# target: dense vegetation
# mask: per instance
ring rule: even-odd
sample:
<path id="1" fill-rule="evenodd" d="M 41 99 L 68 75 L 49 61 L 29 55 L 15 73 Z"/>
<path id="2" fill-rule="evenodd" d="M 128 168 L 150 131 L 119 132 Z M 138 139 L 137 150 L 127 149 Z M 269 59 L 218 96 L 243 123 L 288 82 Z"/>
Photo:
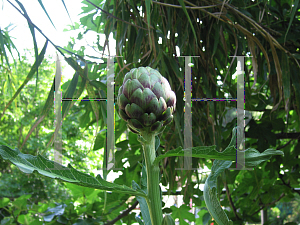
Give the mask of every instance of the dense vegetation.
<path id="1" fill-rule="evenodd" d="M 158 69 L 169 81 L 178 98 L 173 124 L 168 126 L 161 137 L 158 155 L 184 145 L 184 58 L 179 56 L 201 56 L 192 58 L 192 98 L 236 98 L 237 80 L 234 74 L 236 70 L 236 60 L 233 56 L 253 56 L 245 59 L 245 72 L 246 148 L 255 148 L 261 152 L 270 148 L 284 151 L 284 156 L 275 156 L 251 170 L 226 170 L 218 180 L 218 191 L 221 205 L 225 207 L 228 217 L 238 225 L 246 222 L 259 223 L 261 210 L 267 211 L 269 224 L 297 224 L 300 220 L 299 210 L 300 178 L 299 156 L 300 152 L 300 84 L 299 45 L 300 28 L 298 0 L 270 1 L 265 0 L 245 1 L 218 1 L 214 0 L 200 1 L 113 1 L 85 0 L 80 22 L 71 29 L 78 29 L 78 37 L 71 39 L 68 46 L 59 47 L 46 38 L 44 49 L 33 48 L 35 64 L 28 63 L 31 53 L 15 59 L 14 65 L 8 57 L 15 49 L 8 32 L 4 29 L 0 30 L 0 52 L 1 56 L 0 75 L 0 142 L 13 148 L 17 147 L 22 153 L 35 155 L 39 153 L 48 158 L 53 157 L 54 114 L 53 109 L 54 99 L 53 89 L 55 70 L 53 59 L 44 58 L 48 44 L 54 44 L 59 53 L 74 69 L 73 79 L 62 84 L 63 97 L 74 98 L 106 98 L 107 59 L 100 56 L 108 46 L 108 38 L 111 31 L 116 42 L 116 55 L 114 59 L 115 77 L 115 98 L 126 72 L 135 67 L 148 66 Z M 59 182 L 36 174 L 26 175 L 7 161 L 0 159 L 0 224 L 42 224 L 40 220 L 44 219 L 46 224 L 136 224 L 135 213 L 130 211 L 137 205 L 136 199 L 117 193 L 106 194 L 102 191 Z M 80 171 L 90 172 L 106 166 L 105 150 L 106 104 L 100 101 L 63 101 L 63 159 Z M 163 212 L 169 212 L 183 224 L 210 224 L 212 219 L 206 209 L 199 185 L 204 183 L 207 175 L 195 170 L 175 170 L 183 165 L 183 158 L 171 157 L 161 162 L 162 183 L 171 195 L 181 188 L 184 204 L 165 208 Z M 235 102 L 225 101 L 193 101 L 192 106 L 192 135 L 193 146 L 207 146 L 216 145 L 220 152 L 229 144 L 232 128 L 237 124 L 231 113 L 236 106 Z M 134 133 L 128 133 L 125 123 L 115 114 L 116 168 L 124 168 L 114 183 L 131 186 L 131 179 L 140 182 L 142 151 Z M 91 44 L 98 54 L 86 55 L 84 46 L 78 51 L 74 51 L 74 45 L 88 32 L 95 32 L 98 38 Z M 193 168 L 211 167 L 213 160 L 193 158 Z M 201 209 L 197 219 L 190 211 L 190 198 L 194 206 Z M 99 34 L 105 34 L 106 40 L 101 47 Z M 30 28 L 40 32 L 32 20 Z M 21 7 L 25 20 L 30 18 Z M 23 5 L 16 1 L 10 4 Z M 105 63 L 97 62 L 100 57 Z M 124 131 L 129 139 L 124 139 Z"/>

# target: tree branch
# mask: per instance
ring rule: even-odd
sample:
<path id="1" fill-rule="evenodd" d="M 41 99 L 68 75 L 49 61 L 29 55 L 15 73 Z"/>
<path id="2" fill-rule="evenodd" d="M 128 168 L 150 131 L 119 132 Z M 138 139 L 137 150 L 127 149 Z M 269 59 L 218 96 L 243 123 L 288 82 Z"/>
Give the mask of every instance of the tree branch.
<path id="1" fill-rule="evenodd" d="M 124 211 L 118 216 L 114 219 L 110 221 L 108 221 L 103 225 L 112 225 L 116 223 L 117 221 L 126 216 L 130 213 L 129 212 L 136 208 L 137 204 L 138 206 L 138 201 L 135 201 L 132 206 Z"/>
<path id="2" fill-rule="evenodd" d="M 288 181 L 288 183 L 285 182 L 283 178 L 285 176 L 283 175 L 278 172 L 278 175 L 281 180 L 283 184 L 291 189 L 291 191 L 298 193 L 300 196 L 300 190 L 297 190 L 291 187 L 290 185 L 290 181 Z"/>
<path id="3" fill-rule="evenodd" d="M 260 209 L 255 212 L 250 216 L 252 216 L 259 212 L 264 208 L 272 205 L 279 201 L 280 201 L 280 199 L 284 197 L 286 194 L 284 193 L 282 193 L 278 199 L 271 202 L 272 203 L 263 204 L 260 208 Z"/>
<path id="4" fill-rule="evenodd" d="M 201 9 L 212 8 L 223 5 L 221 3 L 219 4 L 214 5 L 202 6 L 197 6 L 193 7 L 189 6 L 185 6 L 186 9 Z M 175 8 L 178 8 L 182 9 L 182 6 L 181 5 L 177 5 L 165 3 L 157 1 L 152 1 L 153 3 L 161 5 Z"/>
<path id="5" fill-rule="evenodd" d="M 226 194 L 229 201 L 230 205 L 237 220 L 241 220 L 237 214 L 237 212 L 231 197 L 231 194 L 230 194 L 228 186 L 226 181 L 225 179 L 224 185 L 226 190 Z"/>
<path id="6" fill-rule="evenodd" d="M 295 132 L 297 133 L 279 133 L 275 134 L 277 140 L 278 139 L 299 139 L 300 141 L 300 132 Z M 249 132 L 245 132 L 245 137 L 249 138 L 258 139 L 258 137 L 251 137 L 249 134 Z"/>
<path id="7" fill-rule="evenodd" d="M 290 144 L 293 140 L 294 139 L 290 139 L 287 143 L 282 146 L 277 147 L 277 148 L 275 149 L 280 150 L 284 148 Z"/>

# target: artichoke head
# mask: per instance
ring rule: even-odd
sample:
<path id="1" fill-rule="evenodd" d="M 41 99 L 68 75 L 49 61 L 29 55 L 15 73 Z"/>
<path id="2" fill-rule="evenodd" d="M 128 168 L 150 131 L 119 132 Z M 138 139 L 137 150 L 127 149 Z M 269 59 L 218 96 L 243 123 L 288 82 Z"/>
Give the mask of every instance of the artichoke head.
<path id="1" fill-rule="evenodd" d="M 171 89 L 169 82 L 156 70 L 149 67 L 138 67 L 130 70 L 124 77 L 123 83 L 118 92 L 117 102 L 119 107 L 119 116 L 126 121 L 129 128 L 132 132 L 137 133 L 144 131 L 156 133 L 160 133 L 165 127 L 167 124 L 171 123 L 176 104 L 176 95 Z"/>

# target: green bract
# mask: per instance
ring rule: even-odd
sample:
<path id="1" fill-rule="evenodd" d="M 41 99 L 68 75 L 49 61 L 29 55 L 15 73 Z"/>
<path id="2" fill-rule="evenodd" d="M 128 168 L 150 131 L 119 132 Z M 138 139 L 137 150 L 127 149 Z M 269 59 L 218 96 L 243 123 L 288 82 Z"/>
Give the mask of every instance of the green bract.
<path id="1" fill-rule="evenodd" d="M 119 106 L 119 114 L 121 118 L 128 122 L 128 126 L 132 132 L 139 133 L 142 131 L 146 131 L 156 133 L 160 133 L 164 128 L 168 124 L 172 121 L 173 117 L 172 113 L 175 111 L 176 99 L 176 95 L 171 89 L 169 82 L 156 70 L 149 67 L 141 67 L 132 69 L 125 75 L 123 83 L 118 92 L 117 102 Z"/>
<path id="2" fill-rule="evenodd" d="M 162 225 L 175 225 L 175 221 L 174 220 L 171 216 L 172 215 L 169 214 L 165 215 L 164 219 L 163 217 Z"/>

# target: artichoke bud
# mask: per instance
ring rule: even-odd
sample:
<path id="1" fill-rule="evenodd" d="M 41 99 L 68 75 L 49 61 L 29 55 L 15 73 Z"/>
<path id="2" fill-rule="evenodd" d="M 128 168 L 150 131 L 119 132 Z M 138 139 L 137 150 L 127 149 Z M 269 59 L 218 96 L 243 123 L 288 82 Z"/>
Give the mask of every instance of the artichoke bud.
<path id="1" fill-rule="evenodd" d="M 119 107 L 119 116 L 126 121 L 131 131 L 136 133 L 140 133 L 140 131 L 147 131 L 156 133 L 161 132 L 166 125 L 172 122 L 173 117 L 172 113 L 175 111 L 176 101 L 176 95 L 171 89 L 170 85 L 167 79 L 162 76 L 158 71 L 149 67 L 141 67 L 130 70 L 124 77 L 123 83 L 118 92 L 117 103 Z"/>

